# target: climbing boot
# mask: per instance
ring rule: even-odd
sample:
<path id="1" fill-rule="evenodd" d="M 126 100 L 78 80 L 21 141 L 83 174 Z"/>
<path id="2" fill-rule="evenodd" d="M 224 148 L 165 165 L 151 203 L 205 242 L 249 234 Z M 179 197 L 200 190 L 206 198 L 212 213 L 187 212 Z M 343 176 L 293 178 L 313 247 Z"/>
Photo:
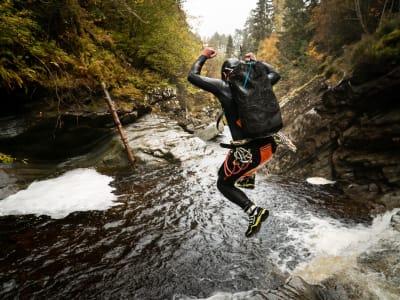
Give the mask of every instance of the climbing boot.
<path id="1" fill-rule="evenodd" d="M 254 173 L 251 175 L 239 178 L 237 182 L 236 181 L 236 186 L 241 188 L 254 189 L 255 187 L 255 173 Z"/>
<path id="2" fill-rule="evenodd" d="M 269 214 L 269 210 L 260 207 L 256 207 L 253 212 L 249 217 L 249 225 L 247 230 L 245 234 L 247 236 L 245 237 L 250 237 L 254 235 L 260 230 L 261 224 L 264 220 L 266 220 Z"/>

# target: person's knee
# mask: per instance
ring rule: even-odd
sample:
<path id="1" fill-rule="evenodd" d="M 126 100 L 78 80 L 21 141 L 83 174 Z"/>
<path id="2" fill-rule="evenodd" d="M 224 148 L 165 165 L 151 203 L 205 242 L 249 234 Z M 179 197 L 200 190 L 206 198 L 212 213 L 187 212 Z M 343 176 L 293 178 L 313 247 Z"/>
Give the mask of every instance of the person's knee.
<path id="1" fill-rule="evenodd" d="M 220 192 L 223 192 L 226 185 L 225 180 L 224 182 L 223 178 L 219 177 L 217 180 L 217 187 Z"/>
<path id="2" fill-rule="evenodd" d="M 218 177 L 217 182 L 217 187 L 219 191 L 223 193 L 232 189 L 233 187 L 234 189 L 234 181 L 230 180 L 226 180 L 222 177 Z"/>

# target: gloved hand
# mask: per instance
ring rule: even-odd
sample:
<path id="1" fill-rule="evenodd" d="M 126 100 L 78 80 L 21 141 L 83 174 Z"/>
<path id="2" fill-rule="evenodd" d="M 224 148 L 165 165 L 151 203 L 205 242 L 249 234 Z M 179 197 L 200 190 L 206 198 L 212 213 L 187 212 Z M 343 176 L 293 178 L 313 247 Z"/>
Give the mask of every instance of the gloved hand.
<path id="1" fill-rule="evenodd" d="M 249 54 L 248 52 L 245 56 L 245 61 L 247 62 L 251 60 L 256 60 L 256 59 L 255 55 L 251 52 Z"/>
<path id="2" fill-rule="evenodd" d="M 208 58 L 212 58 L 216 56 L 217 54 L 217 53 L 213 48 L 207 47 L 203 49 L 201 54 L 207 57 Z"/>

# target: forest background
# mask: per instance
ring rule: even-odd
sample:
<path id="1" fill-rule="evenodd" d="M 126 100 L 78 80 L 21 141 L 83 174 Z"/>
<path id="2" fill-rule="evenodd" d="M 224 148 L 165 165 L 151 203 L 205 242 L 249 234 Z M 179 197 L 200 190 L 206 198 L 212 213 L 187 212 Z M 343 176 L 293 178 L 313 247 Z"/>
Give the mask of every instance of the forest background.
<path id="1" fill-rule="evenodd" d="M 360 82 L 364 82 L 391 69 L 400 63 L 400 0 L 259 0 L 249 16 L 244 28 L 237 29 L 232 37 L 217 33 L 205 40 L 192 32 L 183 9 L 184 0 L 54 0 L 3 0 L 0 4 L 0 74 L 1 116 L 16 114 L 34 107 L 59 112 L 72 108 L 89 107 L 95 111 L 100 102 L 104 105 L 101 82 L 105 82 L 120 107 L 129 107 L 143 105 L 148 92 L 156 88 L 175 89 L 181 108 L 193 113 L 205 105 L 219 105 L 214 99 L 189 85 L 186 79 L 189 68 L 206 43 L 219 51 L 217 58 L 209 62 L 204 71 L 207 76 L 219 77 L 221 64 L 227 57 L 236 56 L 241 57 L 248 52 L 255 52 L 258 59 L 270 63 L 284 77 L 276 88 L 276 92 L 280 97 L 301 86 L 317 75 L 323 74 L 328 82 L 334 83 L 350 75 Z"/>

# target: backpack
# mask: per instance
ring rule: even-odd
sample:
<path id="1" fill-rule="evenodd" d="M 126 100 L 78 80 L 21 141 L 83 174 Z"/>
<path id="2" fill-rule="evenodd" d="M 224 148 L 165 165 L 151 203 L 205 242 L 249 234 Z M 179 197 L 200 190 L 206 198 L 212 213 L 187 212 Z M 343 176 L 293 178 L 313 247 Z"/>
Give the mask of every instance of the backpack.
<path id="1" fill-rule="evenodd" d="M 277 132 L 283 127 L 280 109 L 277 99 L 272 89 L 272 85 L 268 76 L 269 70 L 265 64 L 259 61 L 252 61 L 246 62 L 241 62 L 234 68 L 229 77 L 229 83 L 231 88 L 232 96 L 237 105 L 240 122 L 241 127 L 246 138 L 255 138 L 269 136 Z"/>

